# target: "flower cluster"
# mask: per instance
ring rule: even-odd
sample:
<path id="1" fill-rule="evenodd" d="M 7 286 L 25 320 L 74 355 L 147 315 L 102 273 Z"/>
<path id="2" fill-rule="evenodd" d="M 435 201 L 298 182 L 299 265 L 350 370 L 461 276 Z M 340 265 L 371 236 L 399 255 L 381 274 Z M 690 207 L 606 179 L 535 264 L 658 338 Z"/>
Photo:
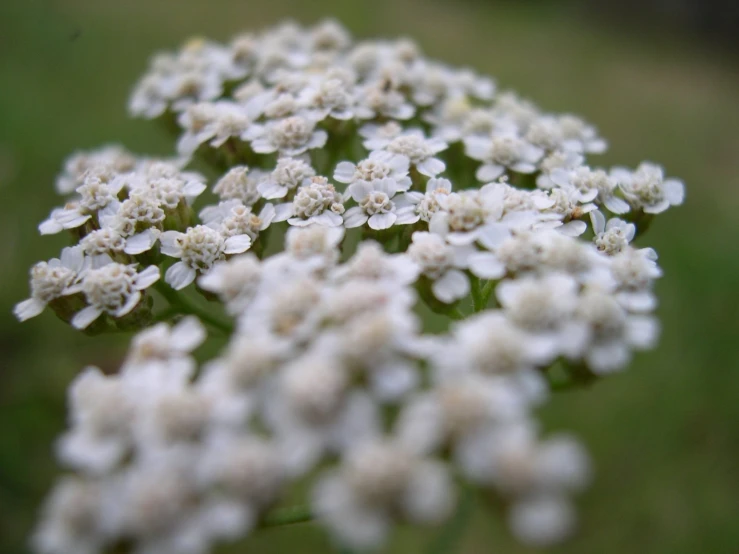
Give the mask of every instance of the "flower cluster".
<path id="1" fill-rule="evenodd" d="M 493 79 L 427 59 L 411 40 L 353 42 L 347 31 L 331 20 L 306 29 L 288 23 L 259 34 L 238 35 L 227 45 L 193 40 L 176 53 L 158 55 L 133 92 L 129 108 L 134 116 L 160 120 L 178 131 L 176 160 L 150 160 L 114 146 L 72 156 L 57 182 L 57 191 L 70 197 L 38 227 L 42 234 L 69 232 L 76 244 L 31 269 L 31 297 L 15 306 L 21 321 L 50 309 L 77 328 L 92 331 L 139 329 L 120 372 L 111 376 L 89 367 L 70 386 L 70 427 L 58 443 L 58 458 L 75 473 L 57 483 L 47 503 L 33 543 L 42 554 L 93 553 L 124 544 L 136 553 L 202 553 L 218 541 L 235 539 L 272 520 L 294 482 L 310 480 L 307 512 L 326 527 L 339 545 L 360 549 L 381 546 L 396 522 L 435 526 L 452 517 L 461 489 L 484 489 L 504 501 L 510 529 L 525 544 L 546 545 L 567 537 L 575 523 L 572 495 L 586 485 L 591 471 L 585 451 L 571 435 L 541 436 L 534 412 L 556 388 L 581 384 L 626 367 L 634 352 L 654 346 L 658 335 L 653 284 L 661 275 L 654 249 L 635 246 L 655 215 L 683 202 L 684 185 L 646 161 L 635 170 L 598 168 L 585 160 L 607 148 L 594 127 L 575 116 L 548 114 L 510 92 L 498 92 Z M 229 337 L 220 355 L 198 367 L 190 353 L 208 337 L 204 325 Z M 453 321 L 439 334 L 419 314 L 422 306 Z M 219 172 L 210 189 L 206 177 L 185 167 L 196 160 Z"/>

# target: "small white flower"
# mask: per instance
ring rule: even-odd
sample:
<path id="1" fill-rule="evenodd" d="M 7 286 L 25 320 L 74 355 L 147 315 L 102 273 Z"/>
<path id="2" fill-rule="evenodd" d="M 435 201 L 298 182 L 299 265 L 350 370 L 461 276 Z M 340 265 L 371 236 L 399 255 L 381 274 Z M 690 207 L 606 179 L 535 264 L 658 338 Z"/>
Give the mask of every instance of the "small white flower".
<path id="1" fill-rule="evenodd" d="M 267 123 L 262 132 L 256 135 L 251 144 L 254 151 L 261 154 L 276 152 L 283 156 L 297 156 L 309 150 L 324 147 L 328 136 L 325 130 L 315 129 L 315 124 L 312 120 L 299 116 L 293 116 L 280 120 Z"/>
<path id="2" fill-rule="evenodd" d="M 275 221 L 281 221 L 287 218 L 289 224 L 302 227 L 315 224 L 331 227 L 339 227 L 343 221 L 342 215 L 345 210 L 342 200 L 342 196 L 338 193 L 333 185 L 329 184 L 327 179 L 323 177 L 314 177 L 309 185 L 299 187 L 292 203 L 282 206 L 289 206 L 289 210 L 281 208 Z"/>
<path id="3" fill-rule="evenodd" d="M 468 294 L 470 289 L 469 279 L 461 269 L 468 267 L 468 257 L 475 249 L 456 248 L 446 243 L 443 237 L 437 234 L 425 232 L 414 232 L 412 238 L 412 243 L 408 248 L 407 253 L 411 260 L 418 264 L 424 276 L 432 280 L 432 291 L 435 297 L 445 303 L 452 303 L 462 298 Z"/>
<path id="4" fill-rule="evenodd" d="M 267 176 L 262 172 L 258 170 L 250 170 L 245 166 L 235 166 L 228 171 L 216 184 L 212 191 L 219 196 L 223 200 L 239 200 L 247 206 L 254 205 L 261 197 L 259 188 L 262 182 L 266 180 Z"/>
<path id="5" fill-rule="evenodd" d="M 609 219 L 607 223 L 603 214 L 599 211 L 592 211 L 590 214 L 592 224 L 595 235 L 594 242 L 599 251 L 609 255 L 617 254 L 627 247 L 634 237 L 636 232 L 635 224 L 616 218 Z"/>
<path id="6" fill-rule="evenodd" d="M 384 83 L 373 83 L 358 92 L 358 103 L 355 114 L 362 119 L 370 119 L 381 116 L 399 120 L 407 120 L 413 117 L 416 111 L 414 106 L 408 102 L 402 93 Z"/>
<path id="7" fill-rule="evenodd" d="M 375 151 L 370 153 L 370 157 L 356 164 L 346 161 L 337 164 L 334 174 L 334 180 L 351 185 L 356 182 L 389 179 L 395 182 L 395 188 L 399 191 L 404 191 L 411 187 L 411 180 L 408 175 L 410 161 L 406 156 L 398 155 L 387 156 L 385 152 Z"/>
<path id="8" fill-rule="evenodd" d="M 217 262 L 209 272 L 199 278 L 198 285 L 205 290 L 218 294 L 231 314 L 235 315 L 242 313 L 255 296 L 262 279 L 262 269 L 259 260 L 253 254 L 245 254 L 224 262 Z"/>
<path id="9" fill-rule="evenodd" d="M 398 224 L 416 223 L 420 220 L 429 223 L 435 214 L 441 210 L 444 198 L 452 192 L 453 185 L 448 179 L 440 178 L 432 178 L 427 181 L 425 194 L 415 191 L 406 192 L 398 197 L 396 204 L 398 208 Z"/>
<path id="10" fill-rule="evenodd" d="M 465 138 L 465 153 L 472 158 L 484 162 L 476 171 L 476 176 L 479 181 L 486 182 L 495 180 L 509 170 L 519 173 L 533 173 L 536 169 L 536 164 L 543 155 L 543 151 L 520 137 L 507 135 L 494 135 L 489 138 L 473 136 Z"/>
<path id="11" fill-rule="evenodd" d="M 354 99 L 350 91 L 341 79 L 331 78 L 322 81 L 313 86 L 305 87 L 300 96 L 299 101 L 307 110 L 308 117 L 317 121 L 330 117 L 340 120 L 349 120 L 355 116 L 354 105 Z"/>
<path id="12" fill-rule="evenodd" d="M 645 316 L 629 315 L 619 304 L 615 298 L 606 293 L 591 291 L 584 294 L 580 297 L 576 311 L 576 318 L 586 326 L 588 335 L 587 346 L 583 354 L 584 359 L 590 369 L 597 374 L 611 372 L 622 368 L 630 361 L 632 348 L 645 349 L 653 346 L 658 334 L 658 326 L 652 318 Z"/>
<path id="13" fill-rule="evenodd" d="M 363 145 L 365 148 L 371 151 L 384 149 L 391 141 L 400 136 L 403 132 L 403 127 L 396 122 L 391 120 L 382 125 L 370 123 L 363 126 L 359 129 L 359 134 L 364 138 Z"/>
<path id="14" fill-rule="evenodd" d="M 596 201 L 604 206 L 614 214 L 621 214 L 629 212 L 629 204 L 615 195 L 617 188 L 617 181 L 613 176 L 609 176 L 605 171 L 598 169 L 594 170 L 586 166 L 582 166 L 569 171 L 565 169 L 556 169 L 551 172 L 550 178 L 556 185 L 564 187 L 572 187 L 579 192 L 579 202 L 586 202 Z"/>
<path id="15" fill-rule="evenodd" d="M 389 532 L 393 513 L 398 512 L 410 521 L 425 524 L 434 524 L 445 520 L 451 513 L 455 499 L 450 476 L 442 464 L 433 460 L 421 458 L 403 449 L 401 445 L 376 439 L 359 444 L 347 454 L 338 470 L 328 474 L 319 481 L 313 493 L 313 505 L 320 518 L 340 541 L 355 548 L 370 548 L 380 544 Z"/>
<path id="16" fill-rule="evenodd" d="M 305 186 L 310 184 L 312 178 L 316 176 L 316 173 L 309 163 L 299 158 L 280 158 L 271 174 L 258 184 L 258 192 L 266 199 L 284 198 L 301 186 Z"/>
<path id="17" fill-rule="evenodd" d="M 170 267 L 165 274 L 165 281 L 177 290 L 184 288 L 194 281 L 198 272 L 207 273 L 216 262 L 224 259 L 226 255 L 238 254 L 247 250 L 251 245 L 251 238 L 244 234 L 231 236 L 227 238 L 218 231 L 203 225 L 199 225 L 189 229 L 184 233 L 173 231 L 167 231 L 160 236 L 162 254 L 182 259 Z"/>
<path id="18" fill-rule="evenodd" d="M 636 209 L 642 209 L 645 213 L 656 214 L 665 211 L 668 207 L 682 204 L 684 200 L 684 184 L 676 179 L 665 179 L 663 169 L 659 166 L 645 161 L 633 172 L 620 168 L 615 168 L 611 173 L 611 177 L 616 180 L 627 201 Z"/>
<path id="19" fill-rule="evenodd" d="M 210 206 L 203 209 L 200 214 L 201 221 L 207 226 L 217 230 L 226 238 L 238 235 L 248 235 L 254 242 L 261 232 L 268 228 L 275 216 L 275 206 L 266 202 L 258 214 L 254 213 L 251 207 L 246 206 L 239 200 L 234 199 L 220 203 L 216 206 Z"/>
<path id="20" fill-rule="evenodd" d="M 359 181 L 354 183 L 349 187 L 348 191 L 352 198 L 359 205 L 348 209 L 344 215 L 344 227 L 351 228 L 361 226 L 368 222 L 369 227 L 375 230 L 389 229 L 398 219 L 395 204 L 392 199 L 398 191 L 396 183 L 393 179 L 385 178 L 371 181 Z"/>
<path id="21" fill-rule="evenodd" d="M 446 166 L 444 162 L 434 155 L 448 148 L 448 144 L 438 138 L 426 138 L 421 130 L 415 129 L 407 130 L 401 135 L 391 140 L 384 149 L 389 153 L 404 156 L 410 160 L 410 164 L 421 174 L 431 177 L 434 177 L 445 170 Z"/>
<path id="22" fill-rule="evenodd" d="M 496 296 L 513 323 L 531 334 L 532 345 L 536 343 L 535 348 L 543 352 L 548 352 L 553 358 L 556 353 L 575 355 L 580 352 L 586 339 L 585 335 L 579 327 L 571 325 L 571 318 L 577 305 L 577 282 L 570 275 L 550 273 L 542 277 L 527 276 L 514 280 L 505 280 L 496 287 Z"/>
<path id="23" fill-rule="evenodd" d="M 46 262 L 39 262 L 32 267 L 30 274 L 31 297 L 15 305 L 13 313 L 21 322 L 36 316 L 43 311 L 47 304 L 65 295 L 73 294 L 75 291 L 72 287 L 83 277 L 90 265 L 90 259 L 85 257 L 82 246 L 64 248 L 59 259 L 54 258 Z"/>
<path id="24" fill-rule="evenodd" d="M 160 278 L 159 267 L 150 266 L 138 273 L 135 265 L 125 265 L 117 263 L 110 263 L 97 269 L 91 269 L 86 272 L 80 284 L 76 285 L 76 289 L 84 293 L 88 306 L 79 312 L 72 318 L 71 323 L 75 328 L 82 329 L 86 328 L 103 313 L 119 318 L 131 312 L 139 303 L 142 297 L 142 291 L 149 287 Z"/>
<path id="25" fill-rule="evenodd" d="M 636 249 L 628 247 L 611 258 L 610 268 L 611 274 L 616 283 L 617 289 L 616 297 L 623 306 L 630 311 L 637 312 L 644 312 L 651 311 L 656 305 L 656 299 L 651 290 L 653 281 L 662 276 L 662 272 L 656 263 L 657 255 L 655 251 L 650 248 Z"/>

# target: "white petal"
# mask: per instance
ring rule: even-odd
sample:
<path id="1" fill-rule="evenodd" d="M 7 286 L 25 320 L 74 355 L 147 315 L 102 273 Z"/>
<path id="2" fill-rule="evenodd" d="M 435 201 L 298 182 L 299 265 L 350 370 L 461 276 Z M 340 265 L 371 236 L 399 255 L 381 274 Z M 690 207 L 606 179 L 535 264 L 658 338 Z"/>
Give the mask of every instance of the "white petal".
<path id="1" fill-rule="evenodd" d="M 604 232 L 606 223 L 605 217 L 600 211 L 596 210 L 590 212 L 590 218 L 593 229 L 596 234 Z"/>
<path id="2" fill-rule="evenodd" d="M 489 223 L 480 229 L 478 233 L 478 242 L 489 250 L 494 250 L 504 241 L 512 235 L 507 225 L 496 223 Z"/>
<path id="3" fill-rule="evenodd" d="M 71 321 L 72 326 L 78 329 L 84 329 L 87 327 L 102 314 L 103 311 L 93 306 L 88 306 L 76 314 Z"/>
<path id="4" fill-rule="evenodd" d="M 476 177 L 479 181 L 484 182 L 489 182 L 495 180 L 505 172 L 505 168 L 502 166 L 494 164 L 484 164 L 479 167 L 476 172 Z"/>
<path id="5" fill-rule="evenodd" d="M 126 254 L 135 255 L 145 252 L 151 249 L 155 243 L 159 235 L 158 229 L 148 229 L 129 237 L 126 241 L 124 251 Z"/>
<path id="6" fill-rule="evenodd" d="M 293 216 L 293 205 L 290 201 L 290 203 L 277 204 L 275 207 L 275 215 L 273 221 L 278 222 L 282 222 Z"/>
<path id="7" fill-rule="evenodd" d="M 130 294 L 125 304 L 112 314 L 116 317 L 121 317 L 129 313 L 136 307 L 140 300 L 142 295 L 140 291 L 137 290 Z"/>
<path id="8" fill-rule="evenodd" d="M 196 271 L 185 263 L 183 262 L 177 262 L 168 269 L 165 275 L 165 281 L 171 285 L 176 290 L 180 290 L 186 287 L 193 282 L 196 276 Z"/>
<path id="9" fill-rule="evenodd" d="M 466 275 L 461 271 L 452 269 L 446 272 L 441 278 L 436 280 L 432 286 L 432 290 L 436 298 L 446 303 L 451 303 L 465 296 L 469 293 L 469 281 Z"/>
<path id="10" fill-rule="evenodd" d="M 171 331 L 170 338 L 174 347 L 183 352 L 190 352 L 204 341 L 206 337 L 206 332 L 204 327 L 200 321 L 194 316 L 187 316 L 174 326 Z"/>
<path id="11" fill-rule="evenodd" d="M 81 246 L 76 246 L 74 247 L 67 247 L 63 249 L 61 254 L 60 259 L 62 265 L 79 273 L 83 269 L 85 262 L 84 252 Z"/>
<path id="12" fill-rule="evenodd" d="M 368 218 L 367 214 L 360 208 L 360 207 L 356 206 L 346 211 L 344 215 L 344 226 L 347 228 L 353 228 L 358 227 L 362 225 L 367 222 Z"/>
<path id="13" fill-rule="evenodd" d="M 181 248 L 176 244 L 176 239 L 182 235 L 182 233 L 175 231 L 166 231 L 159 236 L 161 253 L 173 257 L 181 257 Z"/>
<path id="14" fill-rule="evenodd" d="M 411 476 L 407 486 L 407 491 L 403 499 L 403 507 L 409 518 L 413 521 L 427 524 L 440 522 L 446 519 L 451 513 L 455 503 L 454 489 L 450 476 L 441 463 L 422 463 L 416 469 Z"/>
<path id="15" fill-rule="evenodd" d="M 271 199 L 282 198 L 286 196 L 288 191 L 287 187 L 282 186 L 277 183 L 273 181 L 265 181 L 258 184 L 257 189 L 262 196 L 266 199 Z"/>
<path id="16" fill-rule="evenodd" d="M 432 157 L 425 160 L 417 164 L 416 167 L 419 173 L 428 176 L 433 177 L 442 172 L 447 168 L 444 162 L 437 158 Z"/>
<path id="17" fill-rule="evenodd" d="M 370 376 L 372 383 L 373 389 L 380 399 L 386 401 L 396 400 L 402 397 L 411 391 L 417 385 L 419 378 L 415 367 L 409 364 L 400 363 L 376 368 L 371 372 Z"/>
<path id="18" fill-rule="evenodd" d="M 390 228 L 394 224 L 397 219 L 397 214 L 390 212 L 389 213 L 379 214 L 375 214 L 370 217 L 368 223 L 369 227 L 375 230 L 382 230 Z"/>
<path id="19" fill-rule="evenodd" d="M 685 189 L 684 185 L 681 181 L 673 179 L 664 181 L 664 191 L 667 199 L 671 205 L 680 205 L 684 202 Z"/>
<path id="20" fill-rule="evenodd" d="M 557 228 L 558 231 L 568 236 L 575 237 L 579 236 L 584 233 L 587 228 L 587 224 L 585 222 L 578 220 L 573 220 Z"/>
<path id="21" fill-rule="evenodd" d="M 334 174 L 334 179 L 339 182 L 344 183 L 348 183 L 352 182 L 356 170 L 356 166 L 352 163 L 347 161 L 341 161 L 336 167 Z"/>
<path id="22" fill-rule="evenodd" d="M 630 209 L 629 204 L 624 200 L 620 198 L 613 196 L 609 196 L 604 199 L 603 203 L 609 210 L 615 214 L 622 214 L 627 213 Z"/>
<path id="23" fill-rule="evenodd" d="M 35 298 L 31 297 L 15 305 L 13 312 L 16 317 L 19 321 L 25 321 L 40 314 L 46 306 L 47 304 Z"/>
<path id="24" fill-rule="evenodd" d="M 160 272 L 159 267 L 153 265 L 148 267 L 142 271 L 138 273 L 135 279 L 135 286 L 138 290 L 142 290 L 147 288 L 160 279 Z"/>
<path id="25" fill-rule="evenodd" d="M 237 235 L 230 237 L 225 241 L 224 248 L 224 253 L 229 255 L 234 254 L 242 253 L 248 249 L 251 245 L 251 238 L 247 235 Z"/>
<path id="26" fill-rule="evenodd" d="M 40 223 L 38 227 L 40 234 L 45 235 L 56 234 L 65 229 L 58 221 L 52 217 Z"/>
<path id="27" fill-rule="evenodd" d="M 470 271 L 479 278 L 486 279 L 500 279 L 506 272 L 506 268 L 504 264 L 496 258 L 493 254 L 481 252 L 470 256 L 468 260 Z"/>

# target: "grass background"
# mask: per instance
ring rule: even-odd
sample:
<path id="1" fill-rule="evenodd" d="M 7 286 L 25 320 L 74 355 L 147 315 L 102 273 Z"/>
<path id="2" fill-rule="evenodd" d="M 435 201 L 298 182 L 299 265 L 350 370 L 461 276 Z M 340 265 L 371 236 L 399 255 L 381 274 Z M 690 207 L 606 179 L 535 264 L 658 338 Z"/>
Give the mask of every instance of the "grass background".
<path id="1" fill-rule="evenodd" d="M 124 102 L 153 50 L 173 48 L 193 33 L 224 40 L 239 30 L 259 28 L 289 16 L 307 23 L 334 14 L 359 37 L 407 35 L 415 38 L 429 55 L 495 75 L 501 88 L 514 88 L 548 110 L 578 112 L 596 125 L 612 145 L 602 163 L 635 165 L 645 158 L 665 164 L 669 175 L 685 178 L 688 189 L 687 204 L 660 217 L 645 239 L 658 250 L 666 276 L 658 285 L 663 334 L 658 350 L 639 356 L 629 371 L 597 384 L 592 390 L 558 395 L 541 414 L 547 428 L 574 430 L 590 448 L 597 472 L 593 487 L 580 499 L 581 531 L 573 540 L 551 551 L 578 554 L 635 552 L 680 554 L 739 552 L 739 324 L 739 192 L 739 60 L 681 37 L 661 35 L 656 24 L 645 35 L 584 20 L 561 3 L 383 0 L 369 2 L 276 0 L 263 3 L 221 0 L 1 0 L 0 5 L 0 391 L 0 553 L 22 553 L 41 499 L 57 472 L 52 456 L 52 440 L 64 428 L 65 387 L 85 363 L 114 368 L 127 342 L 122 337 L 88 338 L 70 330 L 48 313 L 22 325 L 12 320 L 11 305 L 27 296 L 27 269 L 36 261 L 57 255 L 65 238 L 36 236 L 35 227 L 57 202 L 52 182 L 65 156 L 74 150 L 118 141 L 137 152 L 169 154 L 173 144 L 151 124 L 126 118 Z M 308 525 L 263 532 L 227 552 L 325 551 L 328 546 L 322 534 Z M 511 540 L 496 515 L 480 509 L 458 552 L 528 552 Z M 433 539 L 433 534 L 400 530 L 388 550 L 413 553 Z"/>

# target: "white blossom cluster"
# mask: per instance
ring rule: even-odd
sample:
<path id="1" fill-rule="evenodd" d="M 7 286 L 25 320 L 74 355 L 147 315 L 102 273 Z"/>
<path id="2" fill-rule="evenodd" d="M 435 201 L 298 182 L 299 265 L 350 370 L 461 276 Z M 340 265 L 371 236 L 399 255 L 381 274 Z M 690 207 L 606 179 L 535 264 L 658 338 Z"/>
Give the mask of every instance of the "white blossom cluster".
<path id="1" fill-rule="evenodd" d="M 60 480 L 49 498 L 33 544 L 42 554 L 95 553 L 123 545 L 130 553 L 203 553 L 217 541 L 237 539 L 266 522 L 294 482 L 310 480 L 309 511 L 341 545 L 359 549 L 381 546 L 396 522 L 439 525 L 454 513 L 460 483 L 493 492 L 505 503 L 510 529 L 522 542 L 542 546 L 565 538 L 576 524 L 571 496 L 588 483 L 589 462 L 580 444 L 569 435 L 540 436 L 534 410 L 547 400 L 559 370 L 575 385 L 626 367 L 635 351 L 652 347 L 658 335 L 653 284 L 661 275 L 654 249 L 634 246 L 655 215 L 683 202 L 684 186 L 647 161 L 634 170 L 598 168 L 585 160 L 607 147 L 594 128 L 576 116 L 548 114 L 512 93 L 498 91 L 492 79 L 426 59 L 412 40 L 354 42 L 343 27 L 329 20 L 309 29 L 288 23 L 259 34 L 238 35 L 227 46 L 198 39 L 177 52 L 158 55 L 132 93 L 130 112 L 178 128 L 177 159 L 157 160 L 136 156 L 115 145 L 71 157 L 57 182 L 57 190 L 69 198 L 38 227 L 42 235 L 67 231 L 77 243 L 31 269 L 31 297 L 16 306 L 15 315 L 23 321 L 50 307 L 60 318 L 90 332 L 139 329 L 119 374 L 107 376 L 90 367 L 70 387 L 70 427 L 58 444 L 58 457 L 75 474 Z M 220 356 L 198 367 L 190 353 L 206 338 L 205 324 L 230 335 Z M 428 330 L 421 306 L 456 320 L 441 335 Z M 186 169 L 189 164 L 208 164 L 216 179 Z"/>

